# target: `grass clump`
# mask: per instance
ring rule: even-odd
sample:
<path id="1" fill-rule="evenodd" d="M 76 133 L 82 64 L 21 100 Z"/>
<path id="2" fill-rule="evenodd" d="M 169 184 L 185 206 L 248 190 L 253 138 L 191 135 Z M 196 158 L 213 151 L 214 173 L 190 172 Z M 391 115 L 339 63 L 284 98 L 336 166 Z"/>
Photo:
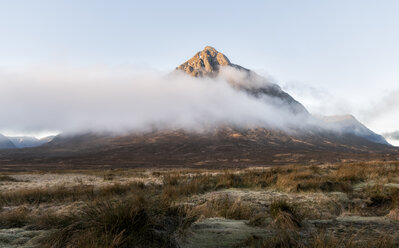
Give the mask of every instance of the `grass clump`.
<path id="1" fill-rule="evenodd" d="M 20 206 L 18 207 L 12 211 L 4 211 L 4 210 L 0 212 L 0 229 L 7 228 L 15 228 L 25 226 L 28 221 L 29 210 L 25 207 L 24 206 Z"/>
<path id="2" fill-rule="evenodd" d="M 383 185 L 376 184 L 376 185 L 367 186 L 361 191 L 356 193 L 355 197 L 362 200 L 352 202 L 351 211 L 359 214 L 365 216 L 382 216 L 388 214 L 391 210 L 398 209 L 399 205 L 399 189 L 392 187 L 387 187 Z"/>
<path id="3" fill-rule="evenodd" d="M 239 199 L 231 199 L 227 194 L 220 198 L 210 200 L 203 204 L 193 208 L 189 210 L 196 214 L 194 215 L 201 216 L 206 218 L 215 217 L 222 217 L 228 219 L 243 220 L 247 220 L 253 215 L 254 211 L 249 204 L 244 202 Z"/>
<path id="4" fill-rule="evenodd" d="M 269 223 L 270 222 L 269 219 L 270 219 L 268 215 L 264 213 L 257 213 L 253 215 L 252 215 L 247 223 L 248 225 L 253 226 L 262 227 L 266 227 Z"/>
<path id="5" fill-rule="evenodd" d="M 153 247 L 178 247 L 179 241 L 179 234 L 182 228 L 186 227 L 196 218 L 189 218 L 181 209 L 170 206 L 159 206 L 154 202 L 149 202 L 145 200 L 143 196 L 135 196 L 124 200 L 106 201 L 97 201 L 89 204 L 71 218 L 70 222 L 57 231 L 54 232 L 42 242 L 47 247 Z"/>
<path id="6" fill-rule="evenodd" d="M 296 228 L 301 227 L 301 224 L 302 218 L 297 209 L 295 205 L 291 204 L 284 200 L 277 200 L 272 202 L 270 206 L 270 212 L 271 216 L 273 219 L 275 224 L 280 228 Z"/>

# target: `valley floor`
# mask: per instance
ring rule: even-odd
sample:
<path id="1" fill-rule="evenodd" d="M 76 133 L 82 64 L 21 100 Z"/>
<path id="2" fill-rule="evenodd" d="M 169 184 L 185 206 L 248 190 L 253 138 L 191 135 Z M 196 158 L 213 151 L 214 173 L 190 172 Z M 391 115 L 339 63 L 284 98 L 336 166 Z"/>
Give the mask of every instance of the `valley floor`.
<path id="1" fill-rule="evenodd" d="M 258 168 L 218 170 L 192 169 L 129 169 L 4 173 L 0 174 L 0 247 L 287 247 L 399 247 L 399 162 L 373 161 L 369 162 L 312 165 L 300 165 Z"/>

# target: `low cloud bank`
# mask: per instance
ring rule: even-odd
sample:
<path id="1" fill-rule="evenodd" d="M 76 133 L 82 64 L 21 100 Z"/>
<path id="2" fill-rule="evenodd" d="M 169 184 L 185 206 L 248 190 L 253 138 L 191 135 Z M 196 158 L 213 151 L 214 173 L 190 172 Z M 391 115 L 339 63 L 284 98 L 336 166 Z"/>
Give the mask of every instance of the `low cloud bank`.
<path id="1" fill-rule="evenodd" d="M 397 117 L 399 113 L 399 90 L 393 90 L 386 94 L 383 97 L 377 101 L 373 100 L 374 104 L 373 104 L 367 109 L 363 110 L 363 115 L 366 116 L 365 120 L 369 120 L 382 119 L 383 117 L 388 118 L 391 120 L 396 121 L 395 124 L 390 128 L 392 131 L 393 126 L 396 127 L 399 120 Z"/>
<path id="2" fill-rule="evenodd" d="M 216 78 L 196 78 L 180 73 L 173 73 L 165 75 L 155 71 L 142 73 L 130 68 L 114 68 L 103 66 L 80 68 L 65 66 L 44 66 L 25 68 L 0 68 L 0 115 L 1 119 L 0 130 L 9 130 L 13 132 L 30 133 L 42 132 L 46 130 L 56 130 L 64 133 L 87 131 L 110 131 L 115 132 L 144 131 L 153 128 L 180 128 L 200 130 L 206 126 L 228 124 L 244 126 L 263 126 L 283 129 L 308 124 L 299 116 L 295 116 L 279 103 L 270 105 L 277 99 L 258 99 L 234 88 L 227 82 L 225 78 L 240 76 L 238 71 L 223 71 L 224 76 Z M 264 86 L 265 82 L 257 78 L 250 82 L 255 87 Z"/>

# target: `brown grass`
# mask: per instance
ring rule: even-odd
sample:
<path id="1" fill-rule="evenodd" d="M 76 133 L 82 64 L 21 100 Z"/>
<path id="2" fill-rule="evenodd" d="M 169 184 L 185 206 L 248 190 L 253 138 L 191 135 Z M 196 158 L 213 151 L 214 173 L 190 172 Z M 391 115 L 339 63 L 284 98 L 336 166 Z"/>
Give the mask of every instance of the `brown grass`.
<path id="1" fill-rule="evenodd" d="M 96 188 L 92 185 L 81 185 L 70 187 L 60 186 L 53 188 L 46 188 L 24 189 L 0 193 L 0 206 L 8 206 L 26 204 L 38 204 L 48 202 L 70 201 L 70 202 L 82 200 L 93 200 L 100 197 L 115 196 L 126 194 L 129 192 L 145 187 L 142 183 L 118 184 L 117 183 L 112 185 L 99 188 Z"/>
<path id="2" fill-rule="evenodd" d="M 200 216 L 204 218 L 217 217 L 223 217 L 228 219 L 243 220 L 247 220 L 251 218 L 255 211 L 248 204 L 244 202 L 239 199 L 231 199 L 227 194 L 220 198 L 210 200 L 203 204 L 192 208 L 188 208 L 192 215 Z"/>
<path id="3" fill-rule="evenodd" d="M 233 198 L 227 194 L 222 197 L 209 199 L 197 206 L 188 204 L 191 196 L 219 190 L 233 188 L 282 191 L 291 194 L 310 192 L 326 193 L 333 192 L 344 192 L 351 202 L 358 198 L 362 205 L 366 202 L 366 206 L 361 208 L 355 205 L 342 206 L 350 211 L 364 215 L 385 215 L 391 210 L 399 208 L 399 190 L 385 185 L 389 183 L 399 183 L 399 163 L 372 162 L 314 166 L 290 166 L 236 170 L 166 170 L 149 173 L 138 170 L 124 170 L 87 172 L 101 177 L 113 185 L 98 187 L 83 184 L 71 187 L 62 186 L 51 188 L 14 190 L 0 193 L 0 228 L 25 227 L 43 229 L 57 229 L 41 243 L 46 247 L 178 247 L 186 229 L 198 218 L 219 217 L 240 220 L 248 220 L 248 225 L 273 229 L 277 234 L 267 239 L 254 237 L 245 244 L 250 247 L 363 247 L 349 238 L 338 238 L 331 234 L 317 230 L 309 236 L 303 238 L 298 230 L 307 229 L 297 204 L 278 199 L 269 206 L 258 208 L 239 198 Z M 84 207 L 79 206 L 69 212 L 61 214 L 47 213 L 44 210 L 33 212 L 30 207 L 35 206 L 39 208 L 40 204 L 67 204 L 75 202 L 83 202 Z M 122 176 L 149 177 L 162 181 L 162 185 L 137 183 L 119 184 L 117 179 Z M 373 243 L 377 247 L 393 247 L 389 238 Z M 369 186 L 354 190 L 354 186 L 361 182 L 377 182 Z M 11 182 L 12 176 L 0 176 L 2 182 Z"/>
<path id="4" fill-rule="evenodd" d="M 20 206 L 14 209 L 6 211 L 0 211 L 0 228 L 17 228 L 27 226 L 32 229 L 50 229 L 60 227 L 69 221 L 71 217 L 67 215 L 57 214 L 53 213 L 41 212 L 40 213 L 34 212 L 25 206 Z"/>
<path id="5" fill-rule="evenodd" d="M 179 235 L 195 218 L 186 215 L 182 209 L 170 206 L 161 206 L 152 201 L 147 201 L 143 195 L 139 194 L 122 200 L 106 201 L 95 201 L 89 204 L 71 217 L 70 221 L 57 231 L 53 233 L 43 241 L 44 247 L 178 247 Z"/>
<path id="6" fill-rule="evenodd" d="M 274 220 L 274 224 L 279 228 L 289 229 L 292 228 L 297 228 L 301 227 L 302 217 L 299 213 L 296 206 L 287 202 L 288 201 L 282 200 L 275 200 L 277 201 L 273 201 L 270 207 L 270 212 L 271 216 Z"/>

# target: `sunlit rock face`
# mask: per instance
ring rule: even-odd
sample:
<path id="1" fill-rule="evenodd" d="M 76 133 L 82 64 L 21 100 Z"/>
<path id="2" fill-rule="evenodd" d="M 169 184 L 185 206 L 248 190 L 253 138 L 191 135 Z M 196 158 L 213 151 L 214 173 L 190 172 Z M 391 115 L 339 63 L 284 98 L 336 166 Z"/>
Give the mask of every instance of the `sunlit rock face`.
<path id="1" fill-rule="evenodd" d="M 201 51 L 197 53 L 190 59 L 175 69 L 182 70 L 191 75 L 196 77 L 201 76 L 216 76 L 219 71 L 220 66 L 226 66 L 231 64 L 228 58 L 223 54 L 219 52 L 214 48 L 210 46 L 207 46 Z"/>

